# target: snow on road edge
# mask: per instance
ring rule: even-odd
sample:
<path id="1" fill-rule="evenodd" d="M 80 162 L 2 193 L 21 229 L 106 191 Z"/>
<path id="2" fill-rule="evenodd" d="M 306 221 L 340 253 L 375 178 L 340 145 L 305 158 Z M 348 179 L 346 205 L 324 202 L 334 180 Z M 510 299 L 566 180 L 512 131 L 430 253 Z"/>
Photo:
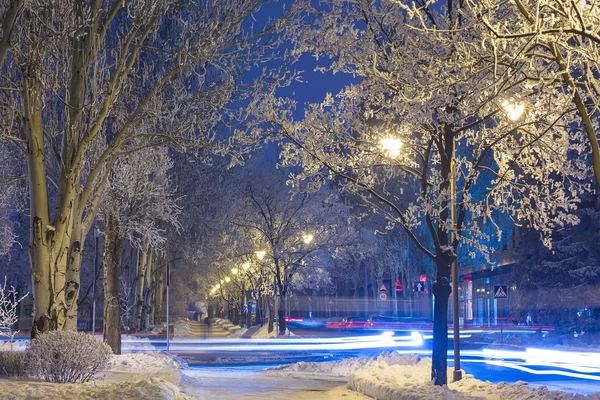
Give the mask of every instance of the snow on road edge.
<path id="1" fill-rule="evenodd" d="M 380 400 L 402 400 L 431 399 L 460 400 L 466 399 L 503 400 L 509 399 L 546 400 L 600 400 L 600 393 L 589 395 L 575 395 L 571 393 L 556 391 L 549 391 L 544 386 L 537 389 L 529 388 L 526 382 L 518 382 L 514 384 L 484 382 L 475 378 L 471 375 L 467 375 L 460 381 L 443 386 L 433 385 L 430 380 L 431 368 L 431 358 L 425 358 L 412 364 L 406 365 L 396 364 L 391 366 L 384 360 L 377 361 L 365 368 L 356 371 L 351 374 L 348 385 L 350 389 Z M 448 376 L 452 376 L 452 371 L 448 368 Z"/>

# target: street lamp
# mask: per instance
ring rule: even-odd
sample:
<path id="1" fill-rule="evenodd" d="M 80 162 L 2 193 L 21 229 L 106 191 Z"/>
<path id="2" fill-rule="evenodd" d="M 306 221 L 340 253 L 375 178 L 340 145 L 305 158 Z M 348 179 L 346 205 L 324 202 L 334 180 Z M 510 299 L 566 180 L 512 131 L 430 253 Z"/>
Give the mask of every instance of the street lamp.
<path id="1" fill-rule="evenodd" d="M 266 254 L 266 251 L 262 250 L 258 251 L 255 252 L 256 257 L 260 260 L 263 260 Z"/>
<path id="2" fill-rule="evenodd" d="M 525 103 L 521 101 L 517 101 L 513 99 L 507 99 L 502 102 L 501 105 L 507 116 L 511 121 L 516 121 L 521 118 L 525 110 Z"/>
<path id="3" fill-rule="evenodd" d="M 236 268 L 232 268 L 231 271 L 232 275 L 237 275 L 238 271 L 238 269 Z"/>
<path id="4" fill-rule="evenodd" d="M 452 281 L 453 323 L 454 370 L 453 377 L 455 381 L 462 379 L 462 372 L 460 368 L 459 326 L 458 287 L 458 260 L 456 257 L 453 262 L 451 271 Z M 455 168 L 454 153 L 451 162 L 451 221 L 452 223 L 451 244 L 456 240 L 456 186 Z M 382 149 L 388 157 L 395 158 L 399 156 L 402 145 L 401 140 L 394 138 L 387 138 L 379 140 Z M 454 151 L 454 142 L 453 149 Z"/>
<path id="5" fill-rule="evenodd" d="M 231 278 L 227 276 L 227 277 L 224 278 L 226 283 L 229 283 L 231 280 Z"/>
<path id="6" fill-rule="evenodd" d="M 302 236 L 304 244 L 309 244 L 313 241 L 314 237 L 314 235 L 312 234 L 305 234 Z"/>
<path id="7" fill-rule="evenodd" d="M 243 267 L 244 271 L 247 271 L 250 267 L 250 263 L 246 262 L 247 263 L 242 264 L 242 269 Z"/>
<path id="8" fill-rule="evenodd" d="M 396 138 L 382 138 L 379 143 L 381 148 L 387 156 L 391 158 L 395 158 L 399 156 L 402 145 L 401 140 Z"/>

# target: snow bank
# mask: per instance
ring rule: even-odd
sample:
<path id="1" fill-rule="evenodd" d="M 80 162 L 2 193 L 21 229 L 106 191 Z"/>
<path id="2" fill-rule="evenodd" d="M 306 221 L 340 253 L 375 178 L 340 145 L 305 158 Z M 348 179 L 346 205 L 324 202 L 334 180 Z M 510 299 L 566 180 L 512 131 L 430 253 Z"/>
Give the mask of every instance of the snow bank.
<path id="1" fill-rule="evenodd" d="M 492 400 L 520 399 L 535 400 L 600 400 L 600 393 L 586 396 L 557 391 L 550 391 L 543 387 L 536 389 L 529 388 L 526 382 L 518 382 L 514 384 L 499 383 L 495 384 L 478 380 L 471 375 L 467 375 L 461 380 L 442 387 L 433 385 L 430 380 L 431 366 L 431 358 L 419 359 L 415 358 L 413 363 L 389 365 L 384 359 L 374 362 L 365 368 L 356 371 L 351 374 L 348 385 L 349 388 L 379 400 L 419 400 L 432 399 L 456 400 L 469 399 Z M 452 372 L 449 368 L 447 376 L 452 376 Z"/>
<path id="2" fill-rule="evenodd" d="M 269 370 L 270 374 L 294 375 L 299 373 L 304 374 L 310 374 L 349 378 L 353 372 L 376 364 L 383 361 L 388 365 L 415 365 L 419 360 L 419 356 L 415 354 L 413 355 L 401 355 L 395 352 L 382 352 L 379 356 L 370 358 L 353 358 L 340 361 L 326 362 L 301 362 L 289 365 L 281 366 Z"/>
<path id="3" fill-rule="evenodd" d="M 251 337 L 254 338 L 260 339 L 271 338 L 275 338 L 276 334 L 275 327 L 271 333 L 268 332 L 268 324 L 266 324 L 261 327 L 260 327 L 258 331 L 254 333 Z M 288 330 L 289 335 L 286 336 L 297 336 Z"/>
<path id="4" fill-rule="evenodd" d="M 191 398 L 182 392 L 178 385 L 181 376 L 179 371 L 182 367 L 182 363 L 175 358 L 159 352 L 152 353 L 137 353 L 121 355 L 113 355 L 106 369 L 95 376 L 92 382 L 85 384 L 56 384 L 30 380 L 0 380 L 0 391 L 2 399 L 16 399 L 31 398 L 64 400 L 95 399 L 149 399 L 182 400 Z"/>
<path id="5" fill-rule="evenodd" d="M 181 400 L 190 398 L 181 392 L 177 385 L 159 378 L 151 378 L 146 380 L 109 383 L 85 384 L 52 384 L 43 382 L 23 381 L 0 381 L 0 390 L 2 394 L 2 399 L 10 400 L 25 399 L 69 400 L 90 399 L 158 399 Z"/>
<path id="6" fill-rule="evenodd" d="M 179 359 L 160 352 L 150 352 L 146 353 L 134 353 L 118 355 L 113 355 L 106 369 L 108 371 L 124 373 L 153 373 L 178 370 L 184 367 Z"/>
<path id="7" fill-rule="evenodd" d="M 25 351 L 29 342 L 27 341 L 22 340 L 14 341 L 11 347 L 11 343 L 8 341 L 4 341 L 0 341 L 0 351 Z"/>

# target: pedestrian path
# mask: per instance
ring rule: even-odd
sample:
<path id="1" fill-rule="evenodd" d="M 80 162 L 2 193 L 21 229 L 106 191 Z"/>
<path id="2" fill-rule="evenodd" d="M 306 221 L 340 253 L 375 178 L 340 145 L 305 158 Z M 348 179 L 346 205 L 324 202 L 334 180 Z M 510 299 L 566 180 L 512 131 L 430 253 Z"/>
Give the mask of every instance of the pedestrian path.
<path id="1" fill-rule="evenodd" d="M 198 399 L 207 400 L 215 399 L 222 400 L 244 399 L 248 400 L 281 399 L 310 400 L 337 400 L 341 399 L 356 400 L 368 400 L 369 398 L 359 393 L 351 391 L 345 387 L 346 380 L 334 379 L 328 377 L 321 379 L 287 376 L 270 376 L 264 371 L 251 371 L 222 368 L 203 368 L 183 371 L 184 378 L 181 382 L 186 393 Z"/>
<path id="2" fill-rule="evenodd" d="M 214 323 L 207 325 L 204 320 L 202 321 L 195 321 L 184 319 L 186 320 L 180 320 L 175 323 L 175 337 L 198 337 L 205 338 L 209 337 L 211 338 L 230 337 L 236 334 L 241 328 L 224 319 L 217 319 Z"/>

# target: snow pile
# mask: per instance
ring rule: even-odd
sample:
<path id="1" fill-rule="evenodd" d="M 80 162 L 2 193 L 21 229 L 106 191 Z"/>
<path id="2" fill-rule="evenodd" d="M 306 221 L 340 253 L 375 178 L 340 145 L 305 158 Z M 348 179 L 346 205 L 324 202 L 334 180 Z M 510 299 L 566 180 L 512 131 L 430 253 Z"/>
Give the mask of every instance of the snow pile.
<path id="1" fill-rule="evenodd" d="M 0 351 L 22 351 L 26 350 L 29 341 L 20 340 L 16 341 L 13 342 L 11 347 L 11 343 L 7 340 L 4 340 L 0 341 Z"/>
<path id="2" fill-rule="evenodd" d="M 537 400 L 600 400 L 600 393 L 586 396 L 557 391 L 550 391 L 543 387 L 536 389 L 529 388 L 526 382 L 518 382 L 514 384 L 499 383 L 495 384 L 478 380 L 471 375 L 466 375 L 461 381 L 453 382 L 446 386 L 436 386 L 430 381 L 431 367 L 431 358 L 426 358 L 418 361 L 413 363 L 389 365 L 384 359 L 372 363 L 367 367 L 352 373 L 349 380 L 348 388 L 379 400 L 402 400 L 431 399 L 458 400 L 467 399 L 490 400 L 520 399 Z M 452 376 L 452 371 L 448 368 L 448 376 Z"/>
<path id="3" fill-rule="evenodd" d="M 246 333 L 248 329 L 246 328 L 239 328 L 229 335 L 229 336 L 236 337 L 242 336 L 245 332 Z"/>
<path id="4" fill-rule="evenodd" d="M 257 331 L 250 337 L 258 339 L 274 338 L 276 337 L 276 333 L 275 326 L 271 333 L 268 332 L 268 324 L 265 324 Z M 289 335 L 285 335 L 288 336 L 297 336 L 288 330 Z"/>
<path id="5" fill-rule="evenodd" d="M 147 399 L 186 400 L 191 398 L 182 392 L 178 385 L 181 376 L 179 372 L 183 364 L 176 359 L 163 353 L 153 352 L 155 353 L 137 353 L 112 356 L 106 369 L 94 377 L 92 382 L 84 384 L 55 384 L 32 380 L 6 380 L 0 381 L 0 391 L 2 399 L 15 399 L 32 398 L 64 400 L 95 399 Z"/>
<path id="6" fill-rule="evenodd" d="M 119 355 L 113 355 L 108 364 L 106 370 L 115 372 L 126 373 L 154 373 L 181 369 L 184 367 L 180 361 L 174 357 L 172 357 L 160 352 L 149 352 L 147 353 L 135 353 Z"/>
<path id="7" fill-rule="evenodd" d="M 123 337 L 122 342 L 122 347 L 123 351 L 156 351 L 157 349 L 156 347 L 148 337 L 140 337 L 132 335 L 128 335 Z"/>
<path id="8" fill-rule="evenodd" d="M 268 324 L 265 324 L 252 335 L 252 338 L 262 339 L 267 338 L 274 338 L 276 335 L 275 328 L 270 334 L 268 331 Z"/>
<path id="9" fill-rule="evenodd" d="M 150 378 L 146 380 L 109 383 L 85 384 L 53 384 L 36 381 L 0 381 L 0 390 L 2 394 L 2 399 L 10 400 L 25 399 L 69 400 L 90 399 L 132 399 L 147 400 L 154 399 L 177 400 L 191 399 L 182 393 L 174 383 L 158 378 Z"/>
<path id="10" fill-rule="evenodd" d="M 275 374 L 294 375 L 299 373 L 304 374 L 325 375 L 329 376 L 349 378 L 353 372 L 369 367 L 383 361 L 388 365 L 415 365 L 419 360 L 418 354 L 408 355 L 401 355 L 395 352 L 382 352 L 379 356 L 370 358 L 353 358 L 340 361 L 326 362 L 301 362 L 289 365 L 281 366 L 269 370 L 269 374 Z"/>

